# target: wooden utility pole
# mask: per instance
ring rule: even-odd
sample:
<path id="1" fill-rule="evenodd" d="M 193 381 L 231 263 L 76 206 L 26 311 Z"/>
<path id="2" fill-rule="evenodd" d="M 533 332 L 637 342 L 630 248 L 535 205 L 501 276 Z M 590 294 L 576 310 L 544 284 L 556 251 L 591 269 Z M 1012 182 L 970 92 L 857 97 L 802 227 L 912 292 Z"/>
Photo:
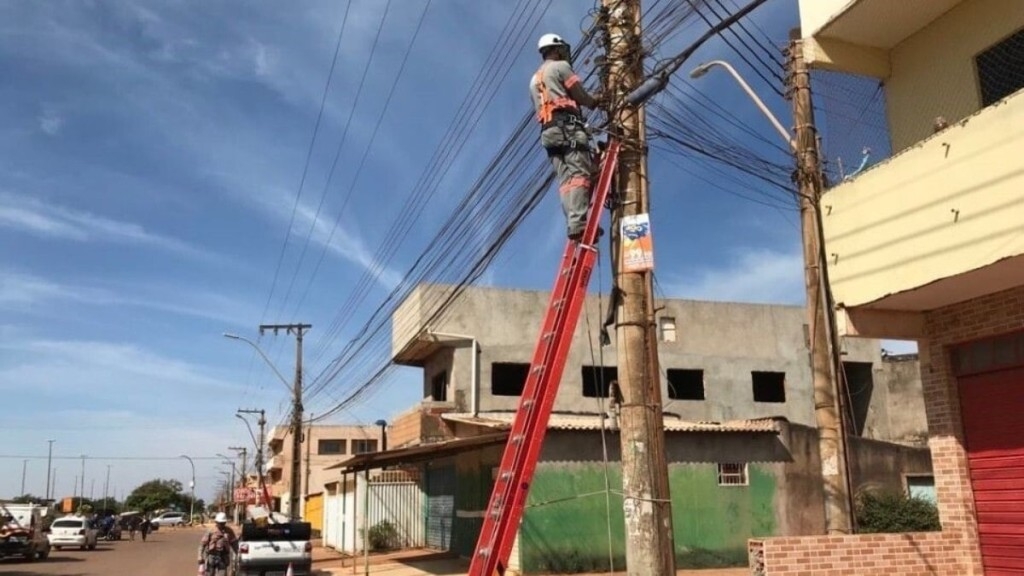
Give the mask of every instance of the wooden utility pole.
<path id="1" fill-rule="evenodd" d="M 291 462 L 290 503 L 289 514 L 292 521 L 301 521 L 300 507 L 301 473 L 301 447 L 303 435 L 302 424 L 303 407 L 302 402 L 302 380 L 303 338 L 306 331 L 311 328 L 310 324 L 291 324 L 259 325 L 260 335 L 271 329 L 276 335 L 279 330 L 284 330 L 289 334 L 294 334 L 296 338 L 296 368 L 293 389 L 293 406 L 291 422 L 292 441 Z"/>
<path id="2" fill-rule="evenodd" d="M 628 271 L 624 266 L 623 252 L 619 249 L 615 265 L 620 299 L 617 324 L 618 378 L 623 398 L 620 421 L 627 569 L 629 575 L 666 576 L 675 574 L 674 542 L 665 448 L 660 373 L 658 362 L 654 312 L 652 271 Z M 647 149 L 643 107 L 622 106 L 617 109 L 612 120 L 623 145 L 617 180 L 618 203 L 613 213 L 612 235 L 617 247 L 621 247 L 620 222 L 622 218 L 650 212 L 647 178 Z M 607 88 L 614 102 L 623 102 L 626 94 L 644 80 L 640 0 L 603 0 L 607 21 Z"/>
<path id="3" fill-rule="evenodd" d="M 795 129 L 798 185 L 803 241 L 805 279 L 816 424 L 819 432 L 819 449 L 824 490 L 826 529 L 828 534 L 846 534 L 852 532 L 852 513 L 845 446 L 845 427 L 840 417 L 838 384 L 841 363 L 834 360 L 836 352 L 832 337 L 829 303 L 824 278 L 825 261 L 822 254 L 820 199 L 824 185 L 820 163 L 819 147 L 812 106 L 809 70 L 803 56 L 803 48 L 799 33 L 792 33 L 788 57 L 788 93 L 792 101 Z"/>

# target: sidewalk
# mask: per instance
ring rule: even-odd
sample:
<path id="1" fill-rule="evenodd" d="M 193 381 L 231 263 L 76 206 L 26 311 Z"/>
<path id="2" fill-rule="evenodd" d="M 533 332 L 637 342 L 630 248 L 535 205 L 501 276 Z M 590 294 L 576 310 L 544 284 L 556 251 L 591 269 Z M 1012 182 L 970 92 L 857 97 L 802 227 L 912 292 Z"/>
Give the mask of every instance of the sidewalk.
<path id="1" fill-rule="evenodd" d="M 451 554 L 426 550 L 404 550 L 396 552 L 372 554 L 369 557 L 369 574 L 385 576 L 464 576 L 468 573 L 469 560 L 453 557 Z M 328 548 L 316 546 L 313 555 L 313 567 L 320 575 L 343 576 L 366 574 L 363 556 L 353 558 Z M 677 571 L 677 576 L 750 576 L 750 568 L 731 568 L 727 569 L 683 570 Z M 575 576 L 610 576 L 609 572 L 593 572 Z M 616 571 L 613 576 L 626 575 L 625 571 Z"/>
<path id="2" fill-rule="evenodd" d="M 428 550 L 415 549 L 386 553 L 374 553 L 369 556 L 369 574 L 388 576 L 464 576 L 468 570 L 469 561 L 454 557 L 450 554 Z M 313 549 L 313 568 L 320 574 L 337 576 L 366 574 L 364 556 L 359 556 L 354 558 L 331 549 L 318 546 Z"/>

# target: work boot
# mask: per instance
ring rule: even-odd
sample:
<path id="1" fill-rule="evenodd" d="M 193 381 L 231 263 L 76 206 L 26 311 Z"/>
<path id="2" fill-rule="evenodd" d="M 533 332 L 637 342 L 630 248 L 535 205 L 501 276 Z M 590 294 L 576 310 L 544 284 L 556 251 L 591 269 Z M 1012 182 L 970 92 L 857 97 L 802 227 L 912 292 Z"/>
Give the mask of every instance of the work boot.
<path id="1" fill-rule="evenodd" d="M 583 230 L 578 230 L 580 231 L 573 232 L 568 235 L 568 238 L 573 241 L 579 242 L 582 238 Z M 596 240 L 599 240 L 604 234 L 604 229 L 599 226 L 597 232 L 597 236 Z"/>

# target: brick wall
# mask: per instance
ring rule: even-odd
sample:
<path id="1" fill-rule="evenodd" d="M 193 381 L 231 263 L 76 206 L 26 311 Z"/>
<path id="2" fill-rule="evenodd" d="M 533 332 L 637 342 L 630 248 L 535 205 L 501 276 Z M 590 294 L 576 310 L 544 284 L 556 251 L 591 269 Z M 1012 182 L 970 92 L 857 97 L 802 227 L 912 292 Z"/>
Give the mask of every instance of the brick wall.
<path id="1" fill-rule="evenodd" d="M 852 576 L 961 576 L 968 573 L 955 543 L 955 535 L 948 533 L 935 532 L 931 533 L 918 533 L 848 536 L 820 536 L 775 538 L 750 541 L 752 575 L 757 576 Z"/>
<path id="2" fill-rule="evenodd" d="M 450 428 L 442 418 L 441 414 L 452 411 L 451 406 L 446 404 L 434 405 L 434 406 L 424 403 L 415 407 L 394 419 L 389 431 L 389 449 L 441 441 L 450 439 L 454 437 Z"/>
<path id="3" fill-rule="evenodd" d="M 753 576 L 827 576 L 844 574 L 900 576 L 918 574 L 960 576 L 983 574 L 963 430 L 961 424 L 959 395 L 950 357 L 951 345 L 1024 329 L 1024 286 L 929 312 L 925 315 L 926 339 L 919 342 L 921 374 L 940 517 L 943 532 L 883 535 L 817 536 L 755 540 L 750 541 L 750 565 Z"/>

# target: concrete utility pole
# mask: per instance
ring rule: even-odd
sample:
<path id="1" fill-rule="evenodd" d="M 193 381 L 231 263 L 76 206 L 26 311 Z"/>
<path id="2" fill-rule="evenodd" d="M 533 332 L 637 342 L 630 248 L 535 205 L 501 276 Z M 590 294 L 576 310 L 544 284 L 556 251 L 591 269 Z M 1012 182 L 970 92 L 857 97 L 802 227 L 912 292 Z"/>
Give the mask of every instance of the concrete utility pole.
<path id="1" fill-rule="evenodd" d="M 296 368 L 293 389 L 293 406 L 291 422 L 292 440 L 290 496 L 289 514 L 293 521 L 301 520 L 300 510 L 301 466 L 302 422 L 303 409 L 302 400 L 302 349 L 304 333 L 311 328 L 311 324 L 287 324 L 259 325 L 259 331 L 262 336 L 266 330 L 272 330 L 276 335 L 281 329 L 296 336 Z"/>
<path id="2" fill-rule="evenodd" d="M 79 507 L 81 507 L 83 503 L 84 499 L 85 473 L 85 462 L 86 456 L 82 454 L 81 459 L 81 468 L 82 472 L 81 477 L 81 490 L 79 500 Z"/>
<path id="3" fill-rule="evenodd" d="M 257 423 L 259 427 L 259 435 L 258 439 L 254 439 L 256 446 L 256 452 L 254 465 L 257 476 L 258 487 L 260 491 L 260 503 L 269 506 L 269 502 L 263 502 L 264 489 L 263 470 L 263 448 L 265 440 L 264 436 L 266 423 L 264 410 L 248 409 L 238 409 L 235 416 L 239 418 L 249 427 L 249 423 L 241 414 L 259 414 L 260 417 Z M 250 430 L 250 435 L 252 435 L 251 427 Z"/>
<path id="4" fill-rule="evenodd" d="M 619 225 L 622 217 L 651 212 L 647 184 L 647 147 L 645 135 L 645 113 L 642 107 L 623 106 L 615 112 L 612 125 L 617 127 L 623 147 L 616 186 L 619 204 L 613 213 L 612 231 L 616 252 L 617 285 L 621 294 L 617 323 L 618 378 L 623 397 L 620 425 L 627 568 L 628 574 L 638 576 L 668 576 L 676 574 L 670 496 L 669 492 L 653 298 L 652 271 L 628 271 L 624 270 Z M 623 102 L 626 95 L 644 79 L 640 0 L 602 0 L 607 16 L 607 87 L 615 102 Z"/>
<path id="5" fill-rule="evenodd" d="M 21 482 L 21 490 L 20 495 L 24 496 L 26 492 L 25 491 L 26 476 L 28 459 L 23 459 L 23 468 Z"/>
<path id="6" fill-rule="evenodd" d="M 239 521 L 240 510 L 241 506 L 235 497 L 235 491 L 239 488 L 239 484 L 243 487 L 248 487 L 246 482 L 247 474 L 246 470 L 247 466 L 247 447 L 229 446 L 229 450 L 234 451 L 241 454 L 241 467 L 239 473 L 240 478 L 232 485 L 232 502 L 234 510 L 234 517 L 236 525 Z"/>
<path id="7" fill-rule="evenodd" d="M 827 533 L 832 534 L 848 534 L 854 530 L 845 447 L 845 427 L 840 415 L 839 370 L 842 364 L 836 360 L 830 325 L 831 316 L 824 276 L 825 261 L 822 255 L 820 197 L 824 186 L 820 163 L 819 147 L 812 106 L 809 70 L 803 56 L 803 45 L 799 32 L 793 32 L 788 54 L 788 92 L 792 101 L 795 129 L 795 151 L 797 158 L 797 174 L 804 252 L 805 278 L 816 423 L 819 431 L 819 450 L 822 468 Z"/>
<path id="8" fill-rule="evenodd" d="M 47 478 L 45 492 L 46 494 L 45 499 L 48 503 L 51 497 L 51 493 L 52 449 L 53 443 L 56 441 L 51 439 L 52 440 L 47 440 L 48 444 L 47 474 Z"/>
<path id="9" fill-rule="evenodd" d="M 106 465 L 107 469 L 105 481 L 104 486 L 104 496 L 103 494 L 104 507 L 109 506 L 107 501 L 109 493 L 109 482 L 111 465 Z"/>

